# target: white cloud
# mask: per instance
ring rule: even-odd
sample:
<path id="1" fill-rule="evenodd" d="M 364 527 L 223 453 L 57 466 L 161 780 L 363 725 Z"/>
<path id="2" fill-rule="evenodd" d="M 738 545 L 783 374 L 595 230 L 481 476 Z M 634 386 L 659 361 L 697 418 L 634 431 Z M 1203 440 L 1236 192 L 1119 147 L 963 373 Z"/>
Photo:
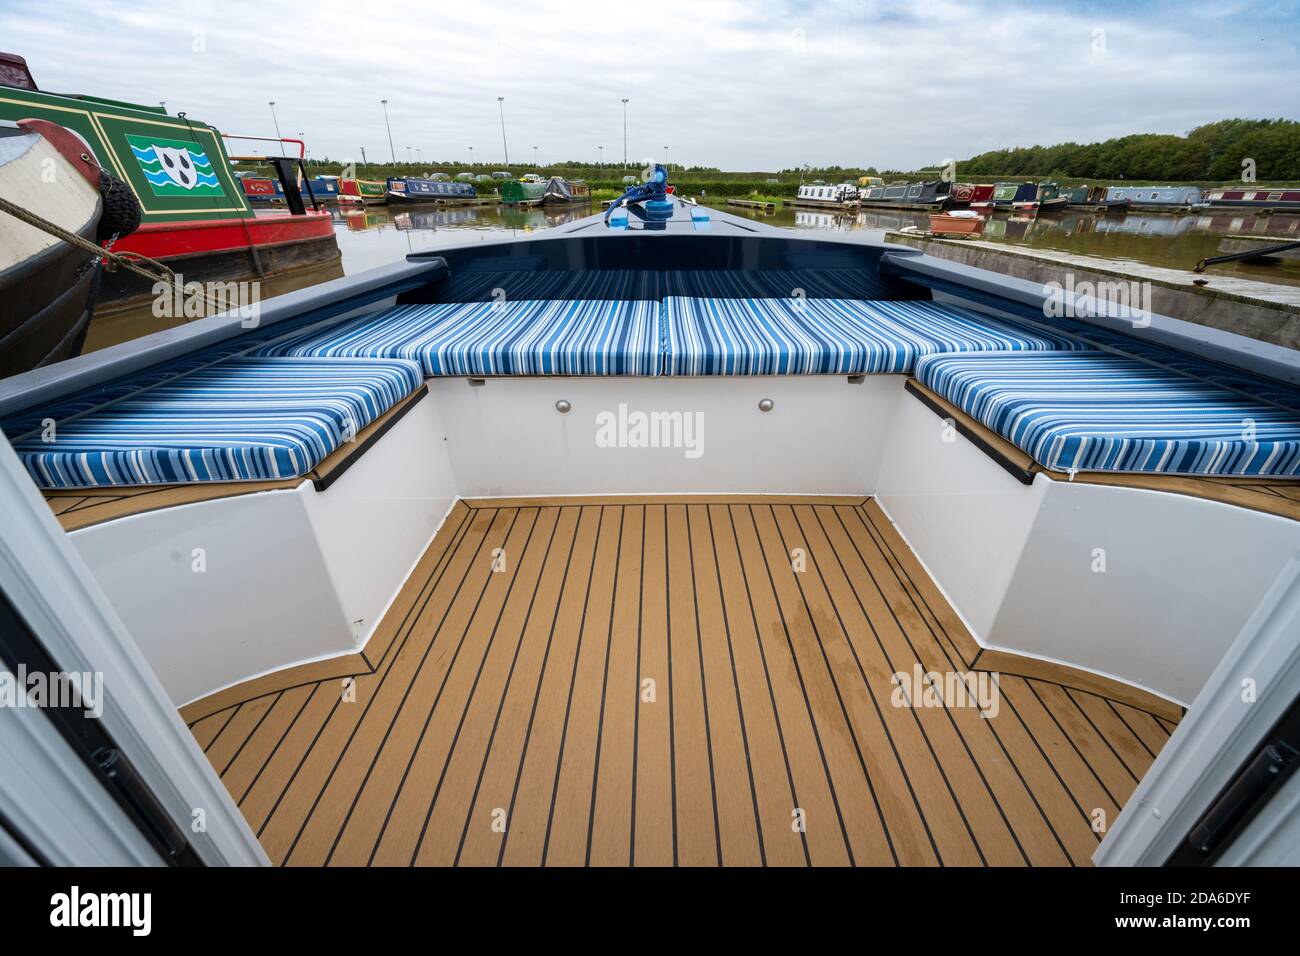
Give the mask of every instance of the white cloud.
<path id="1" fill-rule="evenodd" d="M 323 0 L 301 7 L 187 0 L 160 5 L 69 0 L 31 12 L 0 0 L 0 31 L 5 49 L 25 55 L 42 88 L 168 105 L 232 133 L 270 133 L 272 98 L 285 136 L 303 132 L 314 156 L 387 158 L 388 146 L 379 99 L 387 96 L 397 153 L 419 146 L 425 159 L 465 160 L 472 145 L 479 161 L 500 162 L 502 149 L 496 97 L 503 95 L 512 158 L 568 159 L 622 158 L 622 97 L 629 97 L 630 158 L 662 157 L 665 143 L 674 162 L 708 163 L 731 169 L 771 169 L 807 163 L 909 168 L 998 146 L 1093 140 L 1135 132 L 1178 132 L 1224 116 L 1294 116 L 1300 82 L 1294 13 L 1275 3 L 1226 21 L 1178 15 L 1179 6 L 1095 3 L 1088 13 L 1066 4 L 871 0 L 767 3 L 597 0 L 389 5 Z"/>

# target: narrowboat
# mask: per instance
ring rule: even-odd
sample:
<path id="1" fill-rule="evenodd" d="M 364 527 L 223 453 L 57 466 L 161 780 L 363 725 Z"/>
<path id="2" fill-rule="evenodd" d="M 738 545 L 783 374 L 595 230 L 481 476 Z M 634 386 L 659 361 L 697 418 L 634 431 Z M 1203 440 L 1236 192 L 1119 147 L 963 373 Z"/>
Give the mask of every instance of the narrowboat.
<path id="1" fill-rule="evenodd" d="M 897 866 L 1276 865 L 1295 858 L 1293 763 L 1300 678 L 1300 353 L 1071 286 L 1051 288 L 870 239 L 777 229 L 668 195 L 662 172 L 607 211 L 540 234 L 480 238 L 267 301 L 256 324 L 225 314 L 0 381 L 1 649 L 7 667 L 102 676 L 103 696 L 60 712 L 72 731 L 41 736 L 0 774 L 5 853 L 54 863 L 345 866 Z M 29 716 L 0 706 L 5 729 Z"/>
<path id="2" fill-rule="evenodd" d="M 1300 189 L 1255 189 L 1231 188 L 1211 190 L 1195 205 L 1199 207 L 1213 207 L 1263 209 L 1282 211 L 1300 211 Z"/>
<path id="3" fill-rule="evenodd" d="M 437 202 L 451 203 L 473 199 L 478 195 L 473 185 L 462 182 L 442 182 L 419 178 L 407 178 L 389 178 L 386 182 L 386 195 L 388 204 L 430 203 Z"/>
<path id="4" fill-rule="evenodd" d="M 1196 187 L 1168 186 L 1111 186 L 1107 188 L 1106 199 L 1110 202 L 1128 199 L 1132 207 L 1149 212 L 1187 212 L 1202 199 L 1202 191 Z"/>
<path id="5" fill-rule="evenodd" d="M 272 204 L 283 197 L 283 192 L 272 178 L 237 172 L 236 176 L 248 202 L 258 204 Z"/>
<path id="6" fill-rule="evenodd" d="M 953 207 L 965 207 L 984 208 L 990 204 L 995 186 L 991 184 L 954 183 L 949 193 L 949 205 Z"/>
<path id="7" fill-rule="evenodd" d="M 327 203 L 337 203 L 341 192 L 341 178 L 333 175 L 318 175 L 307 180 L 307 186 L 310 191 L 310 195 L 320 202 Z"/>
<path id="8" fill-rule="evenodd" d="M 1062 193 L 1060 186 L 1056 183 L 1045 183 L 1039 185 L 1037 196 L 1038 208 L 1040 212 L 1063 211 L 1069 201 L 1068 197 Z"/>
<path id="9" fill-rule="evenodd" d="M 862 196 L 863 206 L 897 209 L 935 210 L 947 205 L 953 184 L 946 181 L 925 181 L 917 183 L 899 183 L 867 189 Z"/>
<path id="10" fill-rule="evenodd" d="M 545 197 L 548 187 L 546 182 L 521 180 L 504 180 L 500 186 L 500 194 L 502 203 L 506 205 L 531 205 L 540 204 Z"/>
<path id="11" fill-rule="evenodd" d="M 1035 183 L 1000 183 L 995 186 L 990 201 L 995 208 L 1010 209 L 1022 211 L 1035 211 L 1038 207 L 1039 186 Z"/>
<path id="12" fill-rule="evenodd" d="M 1084 185 L 1063 190 L 1067 200 L 1068 208 L 1086 211 L 1109 213 L 1123 213 L 1132 204 L 1129 198 L 1107 199 L 1108 186 L 1090 186 Z"/>
<path id="13" fill-rule="evenodd" d="M 564 204 L 589 203 L 591 199 L 590 188 L 587 183 L 581 180 L 567 180 L 561 177 L 552 177 L 545 185 L 543 200 L 543 204 Z"/>
<path id="14" fill-rule="evenodd" d="M 283 185 L 278 178 L 263 177 L 251 174 L 236 174 L 244 192 L 245 197 L 250 203 L 288 205 L 288 199 Z M 295 179 L 295 190 L 306 203 L 322 205 L 338 201 L 340 187 L 338 177 L 319 177 L 309 178 L 298 175 Z"/>
<path id="15" fill-rule="evenodd" d="M 823 183 L 814 183 L 799 186 L 796 197 L 791 201 L 791 205 L 818 208 L 839 208 L 857 204 L 860 200 L 861 193 L 857 185 L 849 183 L 830 185 Z"/>
<path id="16" fill-rule="evenodd" d="M 300 210 L 296 212 L 256 215 L 244 187 L 234 177 L 221 132 L 192 116 L 171 116 L 162 107 L 127 103 L 86 95 L 48 93 L 38 88 L 22 56 L 0 53 L 0 120 L 19 122 L 35 118 L 66 129 L 84 143 L 87 160 L 125 184 L 139 202 L 141 225 L 112 244 L 115 252 L 136 254 L 159 262 L 195 283 L 249 281 L 273 278 L 301 268 L 337 262 L 339 253 L 329 212 Z M 147 305 L 154 299 L 152 281 L 123 269 L 103 272 L 90 334 L 99 320 Z"/>
<path id="17" fill-rule="evenodd" d="M 365 205 L 382 205 L 387 203 L 387 184 L 384 182 L 345 178 L 340 181 L 338 199 L 340 205 L 354 206 Z"/>

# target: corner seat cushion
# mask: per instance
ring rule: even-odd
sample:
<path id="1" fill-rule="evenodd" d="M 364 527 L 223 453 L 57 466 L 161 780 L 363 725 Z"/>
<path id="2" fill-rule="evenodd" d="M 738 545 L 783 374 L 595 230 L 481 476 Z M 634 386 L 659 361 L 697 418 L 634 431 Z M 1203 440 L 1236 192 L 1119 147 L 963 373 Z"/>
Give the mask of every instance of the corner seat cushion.
<path id="1" fill-rule="evenodd" d="M 424 382 L 416 363 L 404 361 L 297 360 L 233 358 L 183 376 L 55 424 L 52 442 L 43 441 L 41 431 L 17 437 L 13 446 L 34 480 L 43 489 L 215 481 L 268 480 L 301 477 Z"/>
<path id="2" fill-rule="evenodd" d="M 1048 469 L 1061 470 L 1216 475 L 1300 476 L 1300 414 L 1137 359 L 1097 351 L 1077 353 L 931 355 L 917 361 L 916 379 L 1016 445 Z"/>
<path id="3" fill-rule="evenodd" d="M 425 376 L 558 375 L 657 375 L 659 366 L 659 302 L 635 300 L 508 300 L 499 302 L 451 303 L 401 306 L 348 321 L 325 330 L 295 336 L 259 350 L 252 354 L 284 356 L 401 358 L 419 361 Z"/>
<path id="4" fill-rule="evenodd" d="M 933 301 L 776 298 L 738 298 L 668 297 L 664 303 L 665 375 L 910 374 L 920 356 L 942 352 L 1064 350 L 1086 348 L 1068 336 L 1056 335 Z"/>

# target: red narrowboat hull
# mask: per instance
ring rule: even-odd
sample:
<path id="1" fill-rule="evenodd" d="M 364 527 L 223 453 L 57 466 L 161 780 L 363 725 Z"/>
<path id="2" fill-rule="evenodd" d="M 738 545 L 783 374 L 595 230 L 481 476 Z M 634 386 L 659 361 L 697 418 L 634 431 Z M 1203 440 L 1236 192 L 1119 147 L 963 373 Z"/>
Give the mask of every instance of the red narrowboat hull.
<path id="1" fill-rule="evenodd" d="M 161 262 L 189 281 L 253 281 L 272 278 L 297 269 L 337 262 L 340 256 L 331 215 L 324 211 L 311 211 L 298 216 L 287 213 L 273 213 L 240 219 L 187 221 L 147 224 L 113 244 L 114 252 L 132 252 Z M 152 297 L 152 283 L 124 270 L 105 273 L 95 316 L 130 309 Z"/>

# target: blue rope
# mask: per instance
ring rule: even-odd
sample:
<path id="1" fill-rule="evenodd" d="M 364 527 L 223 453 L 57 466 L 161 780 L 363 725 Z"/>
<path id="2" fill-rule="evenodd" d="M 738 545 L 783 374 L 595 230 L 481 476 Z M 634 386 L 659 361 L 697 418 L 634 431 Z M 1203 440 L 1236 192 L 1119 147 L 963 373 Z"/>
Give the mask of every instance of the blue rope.
<path id="1" fill-rule="evenodd" d="M 605 212 L 604 220 L 607 222 L 613 211 L 627 203 L 637 203 L 656 200 L 665 202 L 667 198 L 667 170 L 662 164 L 655 164 L 653 176 L 649 181 L 628 186 L 623 193 Z"/>

